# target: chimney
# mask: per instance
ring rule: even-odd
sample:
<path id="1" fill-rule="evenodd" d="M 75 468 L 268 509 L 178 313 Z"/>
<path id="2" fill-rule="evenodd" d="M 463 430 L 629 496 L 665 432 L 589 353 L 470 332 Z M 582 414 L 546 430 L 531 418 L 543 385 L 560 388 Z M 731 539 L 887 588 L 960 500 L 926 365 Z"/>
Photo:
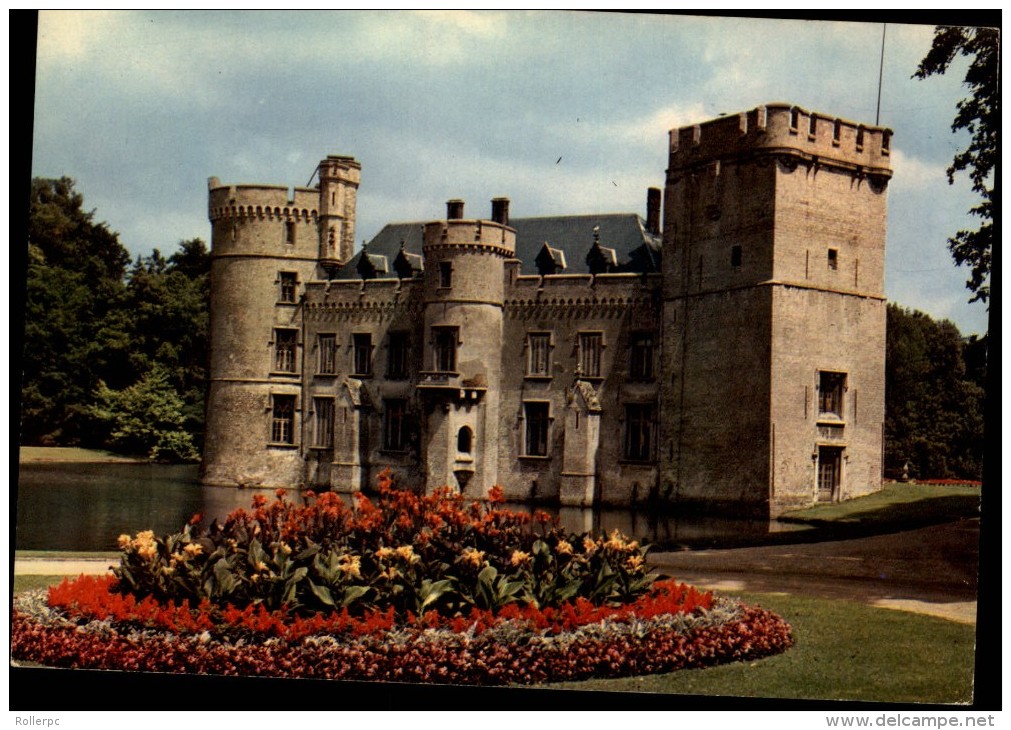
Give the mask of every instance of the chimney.
<path id="1" fill-rule="evenodd" d="M 508 226 L 509 224 L 509 198 L 500 197 L 492 199 L 492 213 L 491 218 L 493 222 Z"/>
<path id="2" fill-rule="evenodd" d="M 463 219 L 464 213 L 464 201 L 459 199 L 454 199 L 447 201 L 447 220 L 456 220 Z"/>
<path id="3" fill-rule="evenodd" d="M 660 231 L 661 199 L 661 192 L 659 188 L 649 187 L 647 193 L 647 209 L 646 228 L 648 232 L 655 235 L 659 235 Z"/>

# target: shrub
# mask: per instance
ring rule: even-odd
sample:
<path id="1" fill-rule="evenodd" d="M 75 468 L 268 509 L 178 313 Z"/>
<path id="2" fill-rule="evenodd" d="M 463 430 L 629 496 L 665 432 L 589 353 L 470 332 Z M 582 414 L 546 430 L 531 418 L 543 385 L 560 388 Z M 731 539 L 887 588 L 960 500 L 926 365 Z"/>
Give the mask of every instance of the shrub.
<path id="1" fill-rule="evenodd" d="M 435 610 L 447 617 L 477 608 L 494 611 L 513 603 L 547 609 L 582 597 L 596 605 L 628 603 L 647 592 L 654 581 L 645 564 L 647 548 L 615 532 L 605 537 L 565 534 L 551 517 L 540 511 L 528 515 L 501 508 L 501 490 L 493 490 L 489 502 L 469 501 L 445 488 L 425 497 L 395 489 L 386 473 L 382 474 L 376 502 L 359 493 L 350 508 L 335 493 L 307 494 L 303 505 L 295 505 L 280 489 L 272 502 L 254 496 L 252 511 L 238 510 L 203 530 L 196 518 L 179 533 L 157 538 L 151 531 L 120 536 L 121 561 L 115 572 L 120 590 L 139 599 L 187 601 L 194 605 L 207 601 L 216 607 L 262 605 L 268 610 L 287 610 L 303 616 L 347 608 L 355 615 L 371 609 L 392 610 L 399 617 Z"/>

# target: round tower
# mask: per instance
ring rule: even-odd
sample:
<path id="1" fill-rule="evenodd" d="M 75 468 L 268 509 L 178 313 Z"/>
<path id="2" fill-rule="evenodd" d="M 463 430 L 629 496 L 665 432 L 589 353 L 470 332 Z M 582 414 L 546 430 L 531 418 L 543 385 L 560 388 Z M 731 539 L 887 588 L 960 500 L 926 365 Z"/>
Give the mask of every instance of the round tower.
<path id="1" fill-rule="evenodd" d="M 319 195 L 319 257 L 321 266 L 328 272 L 338 268 L 351 259 L 354 245 L 356 201 L 357 191 L 360 181 L 360 164 L 353 157 L 331 155 L 321 162 L 318 169 L 320 182 Z"/>
<path id="2" fill-rule="evenodd" d="M 319 188 L 296 188 L 268 185 L 222 185 L 217 178 L 209 178 L 209 214 L 211 227 L 210 380 L 207 404 L 205 446 L 201 477 L 204 484 L 295 487 L 303 478 L 301 443 L 303 350 L 301 301 L 306 282 L 316 277 L 320 251 L 319 208 L 321 192 Z"/>
<path id="3" fill-rule="evenodd" d="M 423 243 L 424 269 L 424 357 L 418 385 L 425 413 L 425 436 L 422 456 L 428 488 L 448 485 L 475 496 L 483 496 L 498 480 L 497 452 L 501 371 L 505 261 L 514 257 L 516 232 L 508 226 L 508 201 L 500 198 L 493 201 L 492 220 L 464 219 L 463 201 L 452 200 L 447 203 L 447 220 L 425 224 Z"/>

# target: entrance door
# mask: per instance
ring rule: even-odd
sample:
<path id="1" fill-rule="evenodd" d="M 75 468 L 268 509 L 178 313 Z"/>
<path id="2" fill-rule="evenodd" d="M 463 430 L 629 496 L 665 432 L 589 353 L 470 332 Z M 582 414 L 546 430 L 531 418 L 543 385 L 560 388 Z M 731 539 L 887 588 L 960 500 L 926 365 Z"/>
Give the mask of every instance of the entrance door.
<path id="1" fill-rule="evenodd" d="M 838 496 L 841 477 L 842 449 L 838 447 L 821 446 L 818 450 L 818 501 L 833 502 Z"/>

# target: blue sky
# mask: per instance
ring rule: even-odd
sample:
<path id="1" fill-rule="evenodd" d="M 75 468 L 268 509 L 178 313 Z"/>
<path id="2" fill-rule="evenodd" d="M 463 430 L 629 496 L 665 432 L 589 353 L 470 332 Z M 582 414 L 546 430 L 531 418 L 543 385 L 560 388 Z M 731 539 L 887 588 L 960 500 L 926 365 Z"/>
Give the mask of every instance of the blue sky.
<path id="1" fill-rule="evenodd" d="M 351 154 L 363 164 L 356 239 L 371 239 L 386 222 L 442 218 L 447 198 L 464 198 L 471 214 L 487 214 L 491 197 L 508 196 L 513 217 L 618 211 L 645 213 L 646 187 L 663 185 L 668 129 L 778 100 L 861 122 L 875 123 L 882 25 L 870 23 L 544 11 L 283 11 L 118 11 L 96 12 L 42 11 L 39 18 L 33 175 L 72 177 L 99 220 L 106 220 L 132 254 L 171 253 L 181 239 L 210 236 L 206 213 L 206 179 L 215 175 L 226 183 L 307 184 L 318 161 L 328 154 Z M 955 268 L 945 244 L 949 234 L 975 223 L 964 214 L 975 200 L 964 177 L 949 185 L 944 171 L 966 139 L 950 130 L 966 67 L 958 64 L 945 76 L 919 81 L 910 78 L 932 41 L 932 25 L 887 25 L 879 123 L 894 129 L 885 290 L 891 300 L 955 322 L 964 335 L 987 330 L 987 311 L 981 303 L 968 304 L 967 271 Z"/>

